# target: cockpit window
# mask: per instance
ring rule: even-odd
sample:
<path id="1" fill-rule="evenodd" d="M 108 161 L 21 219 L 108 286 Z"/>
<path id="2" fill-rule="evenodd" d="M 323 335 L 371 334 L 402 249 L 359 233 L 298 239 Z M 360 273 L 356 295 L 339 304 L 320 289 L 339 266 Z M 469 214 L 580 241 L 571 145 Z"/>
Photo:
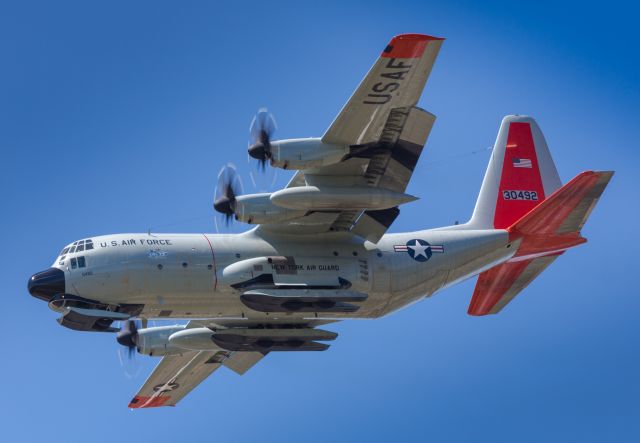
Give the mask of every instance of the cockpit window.
<path id="1" fill-rule="evenodd" d="M 72 269 L 81 268 L 85 268 L 86 266 L 86 260 L 85 256 L 81 256 L 77 257 L 72 257 L 70 260 L 71 267 Z"/>
<path id="2" fill-rule="evenodd" d="M 70 245 L 66 247 L 61 251 L 59 255 L 62 258 L 59 260 L 63 260 L 66 254 L 71 254 L 77 252 L 86 251 L 94 249 L 94 247 L 92 239 L 84 239 L 86 240 L 81 240 L 74 242 Z"/>

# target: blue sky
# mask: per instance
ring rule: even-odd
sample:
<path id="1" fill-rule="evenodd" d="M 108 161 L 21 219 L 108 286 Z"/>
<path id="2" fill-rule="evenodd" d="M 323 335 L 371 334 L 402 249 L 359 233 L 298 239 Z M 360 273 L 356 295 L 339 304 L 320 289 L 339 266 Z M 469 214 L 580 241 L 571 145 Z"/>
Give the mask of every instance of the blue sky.
<path id="1" fill-rule="evenodd" d="M 217 3 L 211 2 L 24 2 L 0 4 L 0 188 L 4 253 L 0 257 L 5 300 L 2 332 L 4 398 L 0 405 L 0 435 L 4 441 L 111 441 L 130 438 L 161 442 L 182 438 L 224 441 L 390 441 L 638 441 L 640 437 L 640 371 L 636 239 L 640 183 L 638 141 L 640 63 L 638 59 L 637 10 L 631 3 L 547 2 L 402 2 L 398 1 Z M 408 191 L 422 199 L 405 207 L 392 230 L 403 231 L 444 225 L 469 218 L 488 159 L 487 147 L 492 145 L 503 114 L 529 114 L 538 119 L 564 181 L 586 169 L 614 169 L 617 173 L 583 232 L 590 243 L 564 255 L 498 316 L 474 319 L 465 314 L 474 283 L 473 279 L 383 319 L 335 324 L 340 337 L 328 352 L 271 355 L 242 378 L 223 369 L 176 407 L 132 412 L 125 407 L 157 360 L 139 357 L 140 374 L 132 380 L 122 372 L 114 336 L 72 332 L 55 324 L 56 315 L 25 291 L 28 276 L 50 265 L 59 249 L 70 241 L 98 234 L 141 231 L 210 232 L 214 229 L 211 202 L 218 170 L 228 161 L 249 172 L 245 151 L 250 120 L 258 108 L 266 105 L 277 116 L 280 138 L 321 135 L 392 35 L 409 31 L 447 37 L 419 105 L 439 116 Z M 289 173 L 278 173 L 278 184 L 286 183 Z"/>

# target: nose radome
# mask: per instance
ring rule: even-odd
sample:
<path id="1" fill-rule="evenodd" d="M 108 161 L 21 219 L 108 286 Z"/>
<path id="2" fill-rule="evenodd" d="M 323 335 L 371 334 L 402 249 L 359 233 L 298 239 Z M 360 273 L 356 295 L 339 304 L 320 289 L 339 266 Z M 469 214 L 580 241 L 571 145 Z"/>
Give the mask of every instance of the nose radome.
<path id="1" fill-rule="evenodd" d="M 65 294 L 65 278 L 64 273 L 62 270 L 55 268 L 50 268 L 46 270 L 35 274 L 28 280 L 28 290 L 32 296 L 36 297 L 48 302 L 57 294 Z"/>

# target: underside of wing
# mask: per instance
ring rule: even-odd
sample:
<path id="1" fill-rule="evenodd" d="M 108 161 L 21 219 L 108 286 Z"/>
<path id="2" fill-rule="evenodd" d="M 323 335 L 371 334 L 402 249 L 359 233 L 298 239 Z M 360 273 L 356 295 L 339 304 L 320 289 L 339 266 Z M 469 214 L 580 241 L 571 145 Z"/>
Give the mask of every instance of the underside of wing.
<path id="1" fill-rule="evenodd" d="M 409 108 L 415 106 L 423 90 L 441 46 L 443 39 L 421 34 L 403 34 L 393 38 L 385 48 L 376 62 L 323 136 L 323 141 L 340 145 L 360 145 L 377 141 L 380 137 L 391 110 L 397 108 Z"/>
<path id="2" fill-rule="evenodd" d="M 224 168 L 220 175 L 213 207 L 229 220 L 232 216 L 239 221 L 259 226 L 258 232 L 265 235 L 302 235 L 346 233 L 377 243 L 399 214 L 399 207 L 418 198 L 405 193 L 435 120 L 434 115 L 416 106 L 438 54 L 443 39 L 419 34 L 404 34 L 393 38 L 325 133 L 321 138 L 303 138 L 270 140 L 276 123 L 262 112 L 254 121 L 259 122 L 254 140 L 248 151 L 250 156 L 260 161 L 262 165 L 298 171 L 286 187 L 277 191 L 243 195 L 233 168 Z"/>
<path id="3" fill-rule="evenodd" d="M 287 188 L 310 187 L 325 190 L 339 189 L 344 196 L 354 189 L 368 189 L 373 194 L 379 189 L 387 193 L 404 194 L 435 120 L 435 116 L 419 108 L 393 108 L 388 116 L 380 138 L 373 142 L 362 145 L 351 146 L 348 153 L 340 163 L 301 171 L 296 174 L 289 184 Z M 400 213 L 397 205 L 379 209 L 370 209 L 347 205 L 342 208 L 334 208 L 330 210 L 310 210 L 299 217 L 281 223 L 264 225 L 263 229 L 271 232 L 304 233 L 350 232 L 376 243 Z"/>
<path id="4" fill-rule="evenodd" d="M 218 369 L 227 357 L 227 353 L 208 351 L 192 351 L 177 355 L 164 356 L 140 390 L 131 401 L 129 405 L 130 408 L 144 408 L 164 406 L 175 406 L 178 402 L 212 373 Z"/>

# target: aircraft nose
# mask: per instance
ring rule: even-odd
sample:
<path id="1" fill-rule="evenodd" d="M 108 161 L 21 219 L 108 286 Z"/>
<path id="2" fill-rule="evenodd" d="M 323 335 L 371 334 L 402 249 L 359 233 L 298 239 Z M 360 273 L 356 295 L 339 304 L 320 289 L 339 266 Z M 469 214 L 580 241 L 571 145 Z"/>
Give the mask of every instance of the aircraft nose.
<path id="1" fill-rule="evenodd" d="M 65 278 L 64 273 L 62 270 L 55 268 L 50 268 L 46 270 L 35 274 L 28 280 L 28 291 L 33 296 L 48 302 L 57 294 L 65 294 Z"/>

